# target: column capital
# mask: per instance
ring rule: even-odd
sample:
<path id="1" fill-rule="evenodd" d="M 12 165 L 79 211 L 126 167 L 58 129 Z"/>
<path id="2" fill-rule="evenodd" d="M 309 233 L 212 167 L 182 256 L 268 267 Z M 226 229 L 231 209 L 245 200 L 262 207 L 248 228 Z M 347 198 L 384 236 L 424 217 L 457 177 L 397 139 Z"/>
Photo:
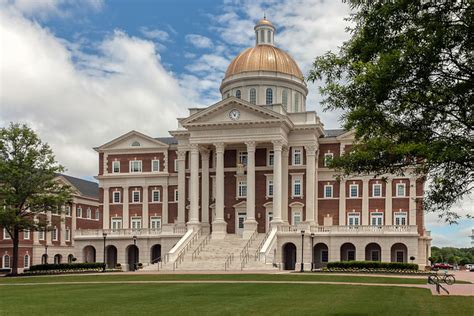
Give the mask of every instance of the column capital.
<path id="1" fill-rule="evenodd" d="M 168 184 L 164 184 L 163 183 L 162 188 L 166 188 L 167 189 L 168 188 Z"/>
<path id="2" fill-rule="evenodd" d="M 247 152 L 251 151 L 255 151 L 256 149 L 256 142 L 254 141 L 246 141 L 245 143 L 247 147 Z"/>
<path id="3" fill-rule="evenodd" d="M 310 144 L 303 146 L 305 147 L 306 155 L 309 156 L 315 156 L 318 149 L 318 145 L 316 144 Z"/>
<path id="4" fill-rule="evenodd" d="M 177 160 L 185 160 L 186 156 L 186 151 L 184 150 L 179 150 L 175 153 L 177 153 Z"/>
<path id="5" fill-rule="evenodd" d="M 216 153 L 220 153 L 224 152 L 225 148 L 225 143 L 221 142 L 222 143 L 215 143 L 213 144 L 216 150 Z"/>
<path id="6" fill-rule="evenodd" d="M 193 143 L 192 142 L 189 146 L 190 150 L 193 152 L 198 152 L 199 150 L 199 144 Z"/>
<path id="7" fill-rule="evenodd" d="M 274 147 L 274 151 L 282 151 L 283 148 L 286 143 L 285 141 L 281 139 L 276 139 L 278 140 L 272 140 L 273 145 Z"/>
<path id="8" fill-rule="evenodd" d="M 208 148 L 204 147 L 200 147 L 199 151 L 201 156 L 201 159 L 204 160 L 204 161 L 209 159 L 210 151 Z"/>

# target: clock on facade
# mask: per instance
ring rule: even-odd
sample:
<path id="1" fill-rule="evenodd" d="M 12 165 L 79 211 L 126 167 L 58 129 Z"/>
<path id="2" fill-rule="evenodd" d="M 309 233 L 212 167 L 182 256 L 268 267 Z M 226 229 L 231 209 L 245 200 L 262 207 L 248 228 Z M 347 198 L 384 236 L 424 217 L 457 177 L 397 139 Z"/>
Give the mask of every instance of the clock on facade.
<path id="1" fill-rule="evenodd" d="M 232 120 L 238 120 L 240 116 L 240 114 L 239 110 L 235 109 L 232 109 L 229 113 L 229 118 Z"/>

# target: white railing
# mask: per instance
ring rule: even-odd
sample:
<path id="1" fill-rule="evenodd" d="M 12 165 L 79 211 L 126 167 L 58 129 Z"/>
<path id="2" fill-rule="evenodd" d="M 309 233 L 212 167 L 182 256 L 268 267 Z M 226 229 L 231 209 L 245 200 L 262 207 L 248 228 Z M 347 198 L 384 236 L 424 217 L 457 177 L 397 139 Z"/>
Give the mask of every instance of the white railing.
<path id="1" fill-rule="evenodd" d="M 179 227 L 175 226 L 177 227 L 173 227 L 173 230 L 169 232 L 165 232 L 160 228 L 152 228 L 130 229 L 77 229 L 75 232 L 75 237 L 81 236 L 94 237 L 103 237 L 105 232 L 106 235 L 107 233 L 107 237 L 112 236 L 154 236 L 164 234 L 177 234 L 181 235 L 186 233 L 186 227 Z"/>
<path id="2" fill-rule="evenodd" d="M 311 230 L 305 229 L 300 225 L 283 225 L 279 227 L 279 232 L 288 233 L 301 233 L 302 229 L 307 233 L 323 234 L 330 233 L 328 234 L 339 233 L 352 233 L 356 234 L 361 233 L 372 233 L 376 234 L 391 233 L 417 233 L 419 228 L 415 225 L 385 225 L 379 226 L 365 225 L 351 226 L 347 225 L 343 226 L 315 226 L 311 227 Z"/>
<path id="3" fill-rule="evenodd" d="M 308 224 L 304 223 L 299 223 L 301 224 L 293 225 L 280 225 L 278 228 L 279 231 L 282 232 L 301 233 L 301 231 L 309 232 L 310 227 Z"/>

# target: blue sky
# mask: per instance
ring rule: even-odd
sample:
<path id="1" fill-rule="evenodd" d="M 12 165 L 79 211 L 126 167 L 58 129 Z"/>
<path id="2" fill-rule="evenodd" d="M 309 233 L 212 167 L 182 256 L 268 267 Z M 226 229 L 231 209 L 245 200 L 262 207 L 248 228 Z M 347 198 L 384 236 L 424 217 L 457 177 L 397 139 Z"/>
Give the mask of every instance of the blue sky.
<path id="1" fill-rule="evenodd" d="M 277 27 L 276 44 L 293 56 L 306 75 L 315 57 L 336 48 L 349 37 L 345 30 L 348 25 L 344 18 L 349 12 L 348 6 L 340 1 L 316 0 L 225 0 L 218 1 L 152 0 L 0 0 L 0 127 L 14 121 L 27 122 L 52 146 L 59 161 L 66 166 L 70 175 L 89 178 L 97 173 L 97 154 L 91 149 L 133 129 L 155 136 L 167 136 L 169 130 L 176 129 L 176 118 L 185 116 L 187 107 L 207 106 L 219 100 L 219 86 L 227 66 L 236 54 L 254 43 L 253 25 L 265 14 Z M 470 229 L 474 226 L 472 220 L 463 219 L 459 226 L 448 226 L 437 220 L 436 215 L 428 214 L 426 222 L 433 235 L 433 244 L 442 245 L 469 246 Z M 340 112 L 322 112 L 317 85 L 309 83 L 308 109 L 316 111 L 327 128 L 339 128 Z M 469 199 L 462 204 L 472 211 L 473 200 Z"/>

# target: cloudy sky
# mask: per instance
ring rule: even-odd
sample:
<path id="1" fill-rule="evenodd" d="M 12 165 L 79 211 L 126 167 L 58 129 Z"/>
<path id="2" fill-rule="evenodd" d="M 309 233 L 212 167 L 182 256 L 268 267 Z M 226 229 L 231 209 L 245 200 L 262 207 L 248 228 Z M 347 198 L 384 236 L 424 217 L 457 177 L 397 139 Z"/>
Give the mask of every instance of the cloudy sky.
<path id="1" fill-rule="evenodd" d="M 97 154 L 91 149 L 133 129 L 154 136 L 168 136 L 168 131 L 176 128 L 176 118 L 185 116 L 187 107 L 206 106 L 219 100 L 219 86 L 227 66 L 233 57 L 246 47 L 252 46 L 254 42 L 253 25 L 265 14 L 277 27 L 276 44 L 295 58 L 303 72 L 307 74 L 315 57 L 329 50 L 336 50 L 348 36 L 344 29 L 349 25 L 344 19 L 349 13 L 348 6 L 340 1 L 308 0 L 221 0 L 186 0 L 127 0 L 106 1 L 102 0 L 0 0 L 0 126 L 6 126 L 10 121 L 27 123 L 38 132 L 40 136 L 52 146 L 60 163 L 67 167 L 69 174 L 89 179 L 98 172 Z M 443 245 L 468 246 L 472 221 L 463 220 L 459 226 L 447 226 L 437 220 L 436 216 L 428 215 L 427 223 L 434 237 L 434 244 Z M 316 84 L 309 84 L 308 108 L 317 112 L 327 128 L 338 128 L 340 112 L 322 112 Z"/>

